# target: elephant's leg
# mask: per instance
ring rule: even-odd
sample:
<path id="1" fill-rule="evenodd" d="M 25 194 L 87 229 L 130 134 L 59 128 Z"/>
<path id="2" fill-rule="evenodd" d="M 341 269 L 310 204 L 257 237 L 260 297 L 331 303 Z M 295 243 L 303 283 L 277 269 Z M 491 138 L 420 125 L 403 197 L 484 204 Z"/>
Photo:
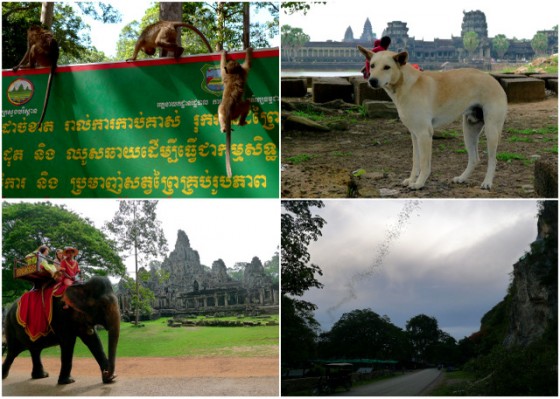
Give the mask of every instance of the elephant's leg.
<path id="1" fill-rule="evenodd" d="M 2 364 L 2 378 L 4 379 L 8 376 L 11 366 L 15 359 L 24 349 L 16 340 L 14 343 L 8 342 L 8 347 L 6 357 Z"/>
<path id="2" fill-rule="evenodd" d="M 58 384 L 69 384 L 75 382 L 71 375 L 73 356 L 74 349 L 76 341 L 76 336 L 70 336 L 66 335 L 66 336 L 61 337 L 60 341 L 61 355 L 61 367 L 58 382 Z"/>
<path id="3" fill-rule="evenodd" d="M 42 348 L 40 349 L 32 348 L 34 349 L 30 349 L 30 351 L 32 359 L 33 367 L 32 371 L 32 375 L 31 375 L 33 379 L 39 379 L 48 377 L 50 375 L 44 370 L 43 365 L 41 359 L 41 354 Z"/>
<path id="4" fill-rule="evenodd" d="M 18 340 L 16 332 L 13 329 L 15 317 L 11 317 L 14 312 L 11 308 L 6 318 L 6 342 L 8 349 L 6 357 L 2 363 L 2 379 L 6 378 L 10 372 L 10 368 L 20 353 L 27 349 L 25 345 Z"/>
<path id="5" fill-rule="evenodd" d="M 105 374 L 109 368 L 109 363 L 105 353 L 103 347 L 102 343 L 97 333 L 95 332 L 92 334 L 81 335 L 80 337 L 84 343 L 88 348 L 93 355 L 97 362 L 100 368 L 102 375 L 103 382 L 108 383 L 113 381 L 116 376 L 112 376 L 108 379 Z"/>

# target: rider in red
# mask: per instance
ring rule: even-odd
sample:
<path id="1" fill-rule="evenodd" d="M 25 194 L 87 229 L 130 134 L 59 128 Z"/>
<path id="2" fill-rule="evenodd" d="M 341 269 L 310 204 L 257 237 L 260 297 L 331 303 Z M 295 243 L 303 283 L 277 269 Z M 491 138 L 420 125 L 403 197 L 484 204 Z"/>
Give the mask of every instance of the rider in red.
<path id="1" fill-rule="evenodd" d="M 76 248 L 70 247 L 65 247 L 63 254 L 65 255 L 60 265 L 60 272 L 62 272 L 62 280 L 64 285 L 68 286 L 72 285 L 75 281 L 77 275 L 80 271 L 78 263 L 74 258 L 79 252 Z"/>

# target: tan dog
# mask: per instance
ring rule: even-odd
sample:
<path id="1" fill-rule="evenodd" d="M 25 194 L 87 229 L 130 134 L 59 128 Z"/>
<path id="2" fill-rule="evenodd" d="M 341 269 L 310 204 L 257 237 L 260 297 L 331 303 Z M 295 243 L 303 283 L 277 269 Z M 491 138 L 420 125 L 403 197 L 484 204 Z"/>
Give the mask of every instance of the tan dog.
<path id="1" fill-rule="evenodd" d="M 412 189 L 419 189 L 423 187 L 431 172 L 432 140 L 434 128 L 453 122 L 463 113 L 463 126 L 464 140 L 468 154 L 468 165 L 463 173 L 452 180 L 456 183 L 463 183 L 469 178 L 479 160 L 478 151 L 478 140 L 483 128 L 487 137 L 488 163 L 486 175 L 481 187 L 485 189 L 491 189 L 496 166 L 496 151 L 507 111 L 507 97 L 499 83 L 491 75 L 475 69 L 460 69 L 442 72 L 419 71 L 408 64 L 408 52 L 395 53 L 390 51 L 374 53 L 358 45 L 359 50 L 370 62 L 371 73 L 368 83 L 375 88 L 383 88 L 395 103 L 401 120 L 411 133 L 413 146 L 413 167 L 410 177 L 402 183 Z"/>

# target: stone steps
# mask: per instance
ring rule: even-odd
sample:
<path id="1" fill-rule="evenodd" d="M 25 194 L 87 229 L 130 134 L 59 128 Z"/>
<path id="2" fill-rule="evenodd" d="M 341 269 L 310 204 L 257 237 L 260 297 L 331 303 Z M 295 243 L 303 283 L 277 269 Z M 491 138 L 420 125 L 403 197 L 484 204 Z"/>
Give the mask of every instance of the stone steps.
<path id="1" fill-rule="evenodd" d="M 310 89 L 313 102 L 320 103 L 341 99 L 346 102 L 361 105 L 366 101 L 392 101 L 383 89 L 372 89 L 360 75 L 350 77 L 290 78 L 281 78 L 282 97 L 305 97 Z M 558 94 L 558 74 L 505 74 L 493 73 L 492 75 L 498 80 L 504 89 L 510 103 L 541 101 L 545 99 L 547 89 Z"/>

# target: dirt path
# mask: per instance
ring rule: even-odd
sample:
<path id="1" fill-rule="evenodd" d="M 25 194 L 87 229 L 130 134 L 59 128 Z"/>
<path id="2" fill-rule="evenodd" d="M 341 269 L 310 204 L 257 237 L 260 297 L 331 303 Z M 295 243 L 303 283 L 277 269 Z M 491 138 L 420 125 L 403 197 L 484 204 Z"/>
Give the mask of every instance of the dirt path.
<path id="1" fill-rule="evenodd" d="M 410 134 L 406 128 L 399 120 L 371 119 L 343 110 L 335 110 L 333 114 L 325 116 L 322 122 L 333 126 L 330 132 L 282 131 L 282 197 L 293 198 L 395 197 L 400 198 L 416 197 L 425 198 L 532 198 L 538 196 L 534 191 L 534 163 L 537 158 L 557 162 L 558 126 L 558 97 L 551 95 L 546 100 L 532 103 L 509 104 L 507 117 L 498 151 L 503 158 L 499 160 L 492 191 L 482 190 L 478 187 L 484 178 L 487 162 L 485 136 L 481 137 L 479 148 L 481 161 L 467 184 L 452 184 L 452 178 L 461 174 L 466 166 L 467 156 L 464 147 L 460 120 L 435 131 L 433 144 L 432 173 L 423 190 L 414 191 L 401 186 L 401 182 L 409 176 L 412 165 L 412 150 Z M 352 178 L 351 173 L 360 170 L 364 172 L 359 178 Z"/>
<path id="2" fill-rule="evenodd" d="M 10 375 L 2 382 L 2 396 L 9 396 L 178 396 L 278 396 L 279 391 L 278 374 L 278 357 L 234 358 L 204 357 L 192 358 L 121 358 L 117 360 L 117 379 L 115 383 L 106 385 L 101 383 L 101 377 L 97 365 L 93 359 L 85 358 L 74 358 L 72 376 L 77 380 L 73 384 L 62 386 L 56 385 L 60 363 L 58 358 L 43 358 L 44 367 L 50 374 L 49 378 L 38 380 L 30 380 L 31 358 L 17 358 L 10 371 Z"/>

